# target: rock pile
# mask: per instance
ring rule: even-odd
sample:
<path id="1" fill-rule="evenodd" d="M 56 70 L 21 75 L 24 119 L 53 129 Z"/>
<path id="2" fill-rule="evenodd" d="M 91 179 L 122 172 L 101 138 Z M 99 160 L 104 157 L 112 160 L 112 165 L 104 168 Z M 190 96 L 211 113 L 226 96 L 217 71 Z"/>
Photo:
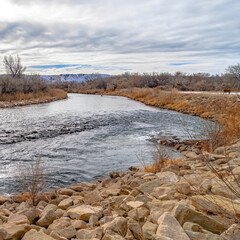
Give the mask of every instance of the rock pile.
<path id="1" fill-rule="evenodd" d="M 17 197 L 0 197 L 0 240 L 82 240 L 86 239 L 99 240 L 135 240 L 199 240 L 235 240 L 240 239 L 240 225 L 234 221 L 240 216 L 240 204 L 239 197 L 228 190 L 202 162 L 200 152 L 193 152 L 196 154 L 186 154 L 186 160 L 165 167 L 158 173 L 149 173 L 141 171 L 132 171 L 125 173 L 112 173 L 110 178 L 103 178 L 94 183 L 83 182 L 63 189 L 43 193 L 38 195 L 36 207 L 32 207 L 29 200 L 22 201 Z M 213 159 L 216 169 L 225 176 L 230 167 L 235 179 L 240 180 L 240 141 L 226 149 L 218 148 L 213 155 L 208 153 L 208 157 Z M 234 187 L 234 182 L 230 175 L 228 180 Z M 229 157 L 225 158 L 226 151 Z"/>

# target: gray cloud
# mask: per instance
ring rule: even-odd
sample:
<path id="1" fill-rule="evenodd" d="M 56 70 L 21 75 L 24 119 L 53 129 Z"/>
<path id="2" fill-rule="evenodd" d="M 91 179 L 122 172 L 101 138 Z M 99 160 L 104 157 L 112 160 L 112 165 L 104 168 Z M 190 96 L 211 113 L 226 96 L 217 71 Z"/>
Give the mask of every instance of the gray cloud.
<path id="1" fill-rule="evenodd" d="M 4 49 L 0 47 L 0 54 L 3 55 L 18 52 L 27 58 L 27 62 L 35 61 L 39 57 L 36 65 L 40 65 L 45 61 L 42 56 L 49 57 L 49 64 L 65 64 L 74 63 L 85 64 L 103 62 L 110 65 L 114 64 L 119 65 L 117 69 L 126 69 L 128 64 L 131 69 L 138 70 L 144 67 L 143 71 L 152 71 L 158 63 L 168 71 L 175 71 L 173 63 L 194 62 L 194 66 L 186 65 L 181 65 L 182 70 L 197 71 L 204 71 L 202 64 L 207 62 L 216 71 L 215 65 L 217 60 L 217 71 L 224 71 L 224 64 L 234 64 L 240 59 L 240 27 L 240 20 L 238 16 L 240 7 L 236 0 L 218 0 L 197 2 L 192 0 L 177 1 L 155 0 L 144 1 L 140 0 L 125 1 L 105 0 L 101 1 L 93 0 L 88 1 L 76 0 L 65 1 L 61 0 L 42 0 L 38 1 L 31 1 L 31 6 L 46 6 L 50 4 L 57 7 L 61 5 L 66 6 L 66 17 L 63 11 L 53 19 L 48 20 L 48 16 L 44 16 L 44 21 L 38 20 L 31 21 L 28 17 L 16 19 L 10 22 L 0 18 L 0 39 L 6 45 Z M 12 0 L 13 4 L 26 7 L 26 15 L 28 12 L 28 1 Z M 91 54 L 96 55 L 90 59 L 85 57 Z M 70 19 L 72 10 L 74 19 Z M 148 63 L 144 65 L 144 57 Z"/>

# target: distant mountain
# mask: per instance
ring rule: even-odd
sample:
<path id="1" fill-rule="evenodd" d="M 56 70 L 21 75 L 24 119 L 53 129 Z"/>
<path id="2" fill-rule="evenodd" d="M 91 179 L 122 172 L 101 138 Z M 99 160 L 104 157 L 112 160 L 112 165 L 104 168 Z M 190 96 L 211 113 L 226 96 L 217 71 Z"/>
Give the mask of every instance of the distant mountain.
<path id="1" fill-rule="evenodd" d="M 41 75 L 41 78 L 47 81 L 47 82 L 51 82 L 53 83 L 59 81 L 68 81 L 68 82 L 72 81 L 81 82 L 89 80 L 93 80 L 97 78 L 105 78 L 110 77 L 113 75 L 105 74 L 61 74 L 59 75 Z"/>

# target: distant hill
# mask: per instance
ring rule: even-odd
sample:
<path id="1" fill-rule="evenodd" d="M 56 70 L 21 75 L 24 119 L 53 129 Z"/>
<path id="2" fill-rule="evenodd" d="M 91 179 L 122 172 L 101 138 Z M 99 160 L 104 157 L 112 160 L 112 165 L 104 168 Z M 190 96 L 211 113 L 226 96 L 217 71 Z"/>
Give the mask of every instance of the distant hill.
<path id="1" fill-rule="evenodd" d="M 105 78 L 110 77 L 113 75 L 105 74 L 61 74 L 59 75 L 41 75 L 41 78 L 49 82 L 53 83 L 59 81 L 65 81 L 72 82 L 70 81 L 82 82 L 88 80 L 93 80 L 99 78 Z"/>

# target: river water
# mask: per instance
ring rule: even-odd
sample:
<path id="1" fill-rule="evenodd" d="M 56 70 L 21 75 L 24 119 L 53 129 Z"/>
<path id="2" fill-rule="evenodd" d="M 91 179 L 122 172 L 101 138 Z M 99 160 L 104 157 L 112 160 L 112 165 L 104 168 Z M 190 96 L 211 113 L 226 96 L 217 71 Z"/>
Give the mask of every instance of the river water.
<path id="1" fill-rule="evenodd" d="M 0 109 L 0 195 L 16 193 L 19 186 L 16 177 L 19 173 L 19 167 L 28 165 L 36 156 L 40 156 L 49 174 L 48 187 L 53 188 L 68 186 L 73 183 L 84 181 L 92 181 L 105 176 L 111 171 L 127 170 L 129 166 L 140 166 L 142 158 L 146 163 L 151 161 L 154 144 L 149 140 L 155 136 L 163 139 L 175 136 L 184 139 L 189 138 L 184 128 L 186 127 L 191 134 L 195 136 L 199 134 L 204 125 L 204 121 L 198 117 L 190 116 L 172 111 L 157 109 L 123 97 L 93 95 L 69 94 L 69 99 L 44 104 L 4 109 Z M 178 157 L 179 153 L 170 150 L 169 154 L 174 157 Z"/>

